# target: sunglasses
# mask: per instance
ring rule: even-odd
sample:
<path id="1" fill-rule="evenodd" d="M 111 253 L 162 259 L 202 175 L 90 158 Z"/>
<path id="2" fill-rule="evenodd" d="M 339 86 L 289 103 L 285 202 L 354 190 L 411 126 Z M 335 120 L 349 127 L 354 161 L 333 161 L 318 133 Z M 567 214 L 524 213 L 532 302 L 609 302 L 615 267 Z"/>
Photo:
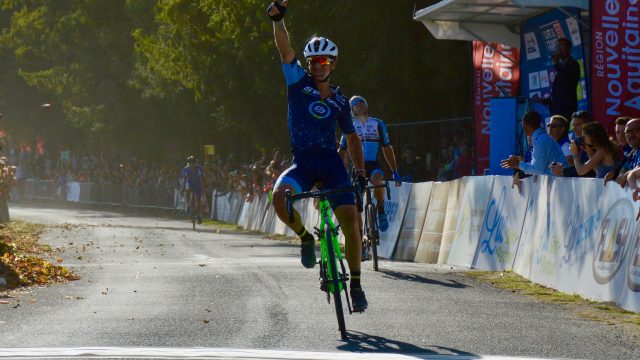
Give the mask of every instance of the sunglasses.
<path id="1" fill-rule="evenodd" d="M 309 65 L 316 65 L 314 64 L 323 65 L 329 65 L 333 61 L 331 58 L 323 56 L 313 56 L 315 57 L 310 57 L 307 61 Z"/>
<path id="2" fill-rule="evenodd" d="M 637 129 L 630 129 L 623 132 L 625 133 L 623 134 L 628 135 L 632 133 L 635 133 L 640 130 L 640 128 L 635 128 Z"/>

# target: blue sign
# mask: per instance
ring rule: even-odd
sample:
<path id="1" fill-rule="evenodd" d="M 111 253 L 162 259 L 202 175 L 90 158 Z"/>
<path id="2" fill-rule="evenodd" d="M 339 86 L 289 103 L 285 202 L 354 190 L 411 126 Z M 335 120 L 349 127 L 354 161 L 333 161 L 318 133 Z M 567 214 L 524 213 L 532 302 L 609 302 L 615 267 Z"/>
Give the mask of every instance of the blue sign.
<path id="1" fill-rule="evenodd" d="M 570 41 L 572 45 L 571 52 L 572 57 L 580 64 L 581 70 L 580 81 L 576 90 L 578 97 L 578 110 L 587 110 L 589 106 L 587 96 L 588 92 L 585 68 L 585 54 L 580 23 L 580 13 L 578 9 L 564 9 L 564 11 L 554 10 L 533 18 L 522 23 L 521 34 L 522 51 L 521 56 L 521 95 L 533 99 L 550 97 L 552 85 L 555 78 L 555 71 L 552 57 L 555 52 L 558 38 L 564 38 Z M 546 120 L 551 116 L 548 106 L 532 102 L 533 110 L 537 110 Z"/>

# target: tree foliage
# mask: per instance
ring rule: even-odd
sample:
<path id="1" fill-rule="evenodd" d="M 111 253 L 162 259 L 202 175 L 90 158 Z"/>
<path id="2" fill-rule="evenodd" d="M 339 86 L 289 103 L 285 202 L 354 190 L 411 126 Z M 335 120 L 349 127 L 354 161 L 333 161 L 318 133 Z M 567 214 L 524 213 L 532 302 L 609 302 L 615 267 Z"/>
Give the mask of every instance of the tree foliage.
<path id="1" fill-rule="evenodd" d="M 55 141 L 101 149 L 115 149 L 149 155 L 163 156 L 199 149 L 200 144 L 211 143 L 226 151 L 246 152 L 274 145 L 287 147 L 286 92 L 279 58 L 273 41 L 272 26 L 266 15 L 266 0 L 37 0 L 21 1 L 3 0 L 0 15 L 0 56 L 4 69 L 0 77 L 0 111 L 7 116 L 6 127 L 26 139 L 33 128 L 55 135 Z M 294 48 L 300 52 L 308 38 L 315 34 L 329 37 L 340 46 L 340 58 L 332 82 L 340 84 L 346 94 L 358 93 L 367 97 L 373 113 L 391 123 L 464 115 L 470 112 L 469 49 L 465 43 L 434 40 L 422 25 L 412 20 L 413 2 L 401 1 L 390 5 L 362 0 L 336 2 L 292 1 L 286 20 Z M 44 112 L 41 103 L 54 104 Z M 423 1 L 418 7 L 429 5 L 433 1 Z"/>

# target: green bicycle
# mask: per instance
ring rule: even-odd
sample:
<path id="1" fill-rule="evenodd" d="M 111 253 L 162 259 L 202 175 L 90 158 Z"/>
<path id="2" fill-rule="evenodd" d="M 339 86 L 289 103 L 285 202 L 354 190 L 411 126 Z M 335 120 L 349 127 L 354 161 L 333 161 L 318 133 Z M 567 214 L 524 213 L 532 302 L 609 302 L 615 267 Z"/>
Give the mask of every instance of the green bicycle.
<path id="1" fill-rule="evenodd" d="M 358 204 L 361 204 L 359 191 L 353 186 L 345 187 L 320 191 L 313 191 L 292 195 L 290 189 L 285 191 L 287 210 L 290 222 L 293 222 L 293 201 L 309 198 L 315 198 L 319 199 L 320 220 L 320 226 L 315 228 L 317 238 L 319 239 L 321 246 L 321 255 L 319 263 L 320 273 L 320 289 L 326 293 L 328 303 L 331 303 L 331 294 L 333 294 L 334 302 L 338 324 L 342 339 L 347 339 L 347 333 L 345 323 L 341 294 L 344 290 L 349 314 L 353 314 L 353 309 L 351 305 L 347 284 L 349 277 L 345 267 L 339 241 L 339 226 L 335 227 L 331 214 L 331 208 L 327 197 L 332 194 L 352 192 L 358 200 Z"/>

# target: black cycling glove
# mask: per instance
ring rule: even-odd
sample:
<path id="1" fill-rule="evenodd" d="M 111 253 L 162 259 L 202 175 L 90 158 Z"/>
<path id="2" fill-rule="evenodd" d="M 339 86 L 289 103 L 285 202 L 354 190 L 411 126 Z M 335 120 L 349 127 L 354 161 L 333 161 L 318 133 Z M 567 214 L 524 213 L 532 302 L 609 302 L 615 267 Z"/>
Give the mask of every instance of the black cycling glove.
<path id="1" fill-rule="evenodd" d="M 282 6 L 279 1 L 274 1 L 267 7 L 267 12 L 272 21 L 277 22 L 281 21 L 284 17 L 286 12 L 286 7 Z M 270 12 L 274 6 L 278 9 L 279 13 L 275 15 L 269 15 Z"/>

